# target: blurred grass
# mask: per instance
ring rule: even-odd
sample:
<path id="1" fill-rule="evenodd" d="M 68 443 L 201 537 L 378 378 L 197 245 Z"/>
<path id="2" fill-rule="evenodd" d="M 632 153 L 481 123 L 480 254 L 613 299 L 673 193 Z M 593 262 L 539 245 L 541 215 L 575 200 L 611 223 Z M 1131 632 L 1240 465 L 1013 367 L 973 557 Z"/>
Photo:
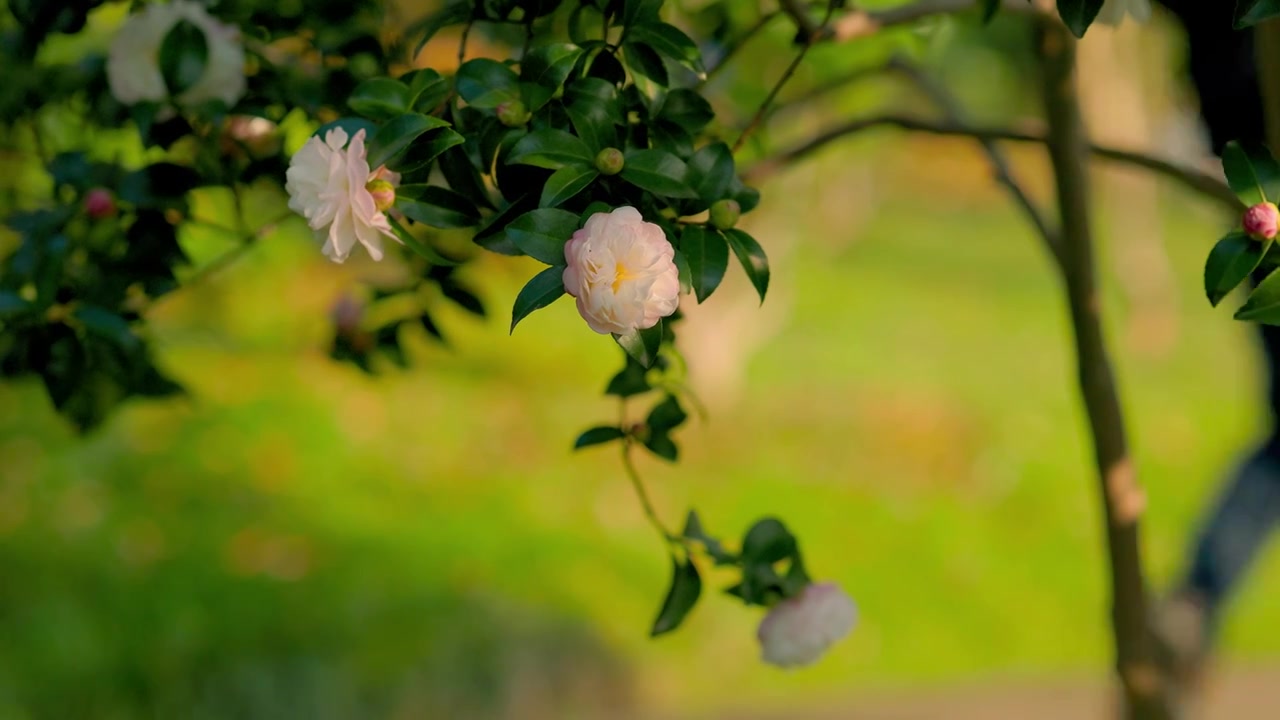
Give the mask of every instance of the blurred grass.
<path id="1" fill-rule="evenodd" d="M 569 717 L 570 706 L 596 718 L 636 702 L 648 714 L 680 708 L 695 715 L 730 706 L 788 707 L 802 690 L 811 698 L 972 678 L 1103 672 L 1108 663 L 1101 528 L 1057 279 L 1026 229 L 971 163 L 972 178 L 927 179 L 925 170 L 882 173 L 856 229 L 838 224 L 847 154 L 776 180 L 753 227 L 767 249 L 795 243 L 775 256 L 774 299 L 788 305 L 781 331 L 749 360 L 745 392 L 731 408 L 681 433 L 685 457 L 675 468 L 650 460 L 640 466 L 670 522 L 695 505 L 712 531 L 735 538 L 760 514 L 779 514 L 799 533 L 815 575 L 840 581 L 860 603 L 861 627 L 816 668 L 785 674 L 759 664 L 753 634 L 758 615 L 712 594 L 677 634 L 651 642 L 645 634 L 663 592 L 667 562 L 632 497 L 612 450 L 568 451 L 576 432 L 617 412 L 599 392 L 621 357 L 612 343 L 587 331 L 567 300 L 532 316 L 508 339 L 506 311 L 534 263 L 487 257 L 468 271 L 492 309 L 484 323 L 448 309 L 440 313 L 449 349 L 414 334 L 405 339 L 414 368 L 373 379 L 325 358 L 326 310 L 338 292 L 374 267 L 327 265 L 298 221 L 288 221 L 243 260 L 155 309 L 154 330 L 165 368 L 192 389 L 191 399 L 132 405 L 88 441 L 70 436 L 35 385 L 0 386 L 0 717 L 123 717 L 182 708 L 197 716 Z M 1207 307 L 1198 274 L 1220 221 L 1176 189 L 1162 188 L 1160 224 L 1176 275 L 1178 341 L 1164 356 L 1134 351 L 1118 331 L 1127 310 L 1114 292 L 1106 298 L 1138 464 L 1151 498 L 1145 545 L 1160 584 L 1177 571 L 1196 518 L 1230 464 L 1253 438 L 1264 410 L 1248 328 Z M 1280 556 L 1271 553 L 1244 589 L 1224 632 L 1235 658 L 1275 657 L 1280 643 L 1258 629 L 1280 623 Z M 903 144 L 884 150 L 886 167 L 926 168 L 936 144 Z M 183 239 L 198 257 L 210 257 L 218 239 L 192 232 Z M 281 198 L 256 196 L 262 220 L 274 216 Z M 1099 221 L 1106 243 L 1106 215 L 1123 207 L 1123 199 L 1107 197 Z M 711 314 L 733 302 L 727 291 L 708 302 Z"/>

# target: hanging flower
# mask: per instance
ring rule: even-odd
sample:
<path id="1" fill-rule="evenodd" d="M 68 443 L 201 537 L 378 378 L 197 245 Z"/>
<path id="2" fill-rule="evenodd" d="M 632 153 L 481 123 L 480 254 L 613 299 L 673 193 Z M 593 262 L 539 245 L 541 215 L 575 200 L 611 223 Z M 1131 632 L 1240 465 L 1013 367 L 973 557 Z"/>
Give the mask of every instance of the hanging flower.
<path id="1" fill-rule="evenodd" d="M 609 213 L 593 213 L 582 229 L 576 231 L 565 247 L 566 268 L 563 273 L 563 282 L 567 293 L 576 298 L 578 310 L 591 329 L 599 333 L 625 334 L 654 326 L 661 318 L 671 315 L 678 307 L 680 287 L 677 268 L 674 262 L 674 249 L 658 225 L 644 221 L 639 211 L 632 207 L 621 207 Z"/>
<path id="2" fill-rule="evenodd" d="M 1260 241 L 1270 240 L 1276 237 L 1280 228 L 1280 211 L 1275 203 L 1263 202 L 1248 208 L 1243 217 L 1242 223 L 1244 231 L 1251 237 Z"/>
<path id="3" fill-rule="evenodd" d="M 245 55 L 238 28 L 222 23 L 210 16 L 202 4 L 193 0 L 174 0 L 168 3 L 152 3 L 128 18 L 113 37 L 109 50 L 106 68 L 109 86 L 114 97 L 123 104 L 132 105 L 142 102 L 162 102 L 170 95 L 159 64 L 160 51 L 167 35 L 175 26 L 184 21 L 193 25 L 203 33 L 207 43 L 207 58 L 203 72 L 199 79 L 173 99 L 180 105 L 190 106 L 211 100 L 220 100 L 231 108 L 246 92 L 246 81 L 244 73 Z"/>
<path id="4" fill-rule="evenodd" d="M 397 239 L 383 210 L 394 200 L 394 188 L 399 185 L 400 176 L 382 167 L 371 173 L 364 144 L 365 130 L 358 130 L 349 142 L 346 130 L 338 127 L 328 131 L 323 140 L 314 136 L 292 157 L 286 176 L 286 189 L 290 197 L 288 206 L 306 219 L 317 240 L 323 243 L 322 252 L 334 262 L 343 263 L 358 241 L 374 260 L 381 260 L 383 237 Z M 377 201 L 371 188 L 379 193 Z"/>
<path id="5" fill-rule="evenodd" d="M 1152 12 L 1150 0 L 1106 0 L 1096 17 L 1095 22 L 1114 27 L 1119 26 L 1127 15 L 1140 23 L 1149 22 Z"/>
<path id="6" fill-rule="evenodd" d="M 775 605 L 761 622 L 758 631 L 763 660 L 767 663 L 786 668 L 809 665 L 823 655 L 830 646 L 848 634 L 854 625 L 856 614 L 855 606 L 847 594 L 835 583 L 809 584 L 798 594 Z"/>

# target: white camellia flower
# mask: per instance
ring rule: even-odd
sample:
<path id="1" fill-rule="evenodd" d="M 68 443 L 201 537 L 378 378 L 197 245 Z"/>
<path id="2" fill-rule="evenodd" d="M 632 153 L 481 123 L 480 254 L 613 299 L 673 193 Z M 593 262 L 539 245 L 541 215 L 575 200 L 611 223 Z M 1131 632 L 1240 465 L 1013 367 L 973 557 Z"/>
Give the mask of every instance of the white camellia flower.
<path id="1" fill-rule="evenodd" d="M 848 634 L 855 623 L 856 613 L 854 603 L 840 587 L 833 583 L 809 584 L 797 595 L 775 605 L 761 622 L 757 634 L 762 648 L 762 658 L 767 663 L 786 668 L 803 666 L 813 663 L 834 643 Z"/>
<path id="2" fill-rule="evenodd" d="M 1095 18 L 1095 22 L 1111 26 L 1119 26 L 1123 21 L 1126 15 L 1141 23 L 1149 22 L 1152 12 L 1150 0 L 1107 0 Z"/>
<path id="3" fill-rule="evenodd" d="M 338 126 L 329 130 L 323 140 L 313 136 L 291 159 L 286 176 L 286 189 L 290 197 L 288 207 L 306 219 L 317 240 L 323 242 L 322 252 L 334 262 L 343 263 L 358 241 L 375 261 L 383 257 L 382 240 L 384 236 L 398 241 L 384 212 L 394 199 L 394 191 L 386 192 L 399 184 L 399 175 L 382 167 L 371 173 L 364 144 L 365 130 L 361 129 L 348 141 L 348 133 Z M 379 202 L 371 191 L 371 187 L 378 190 Z"/>
<path id="4" fill-rule="evenodd" d="M 161 47 L 168 33 L 181 21 L 189 22 L 203 32 L 207 43 L 208 53 L 203 73 L 198 80 L 174 99 L 178 104 L 188 106 L 211 100 L 220 100 L 232 107 L 246 92 L 245 55 L 238 28 L 220 22 L 209 15 L 202 4 L 193 0 L 174 0 L 168 3 L 150 3 L 144 10 L 129 17 L 113 37 L 109 50 L 106 68 L 109 85 L 113 96 L 122 104 L 131 105 L 141 102 L 162 102 L 169 96 L 159 63 Z"/>
<path id="5" fill-rule="evenodd" d="M 674 249 L 658 225 L 644 221 L 639 211 L 630 206 L 617 208 L 610 213 L 593 213 L 582 229 L 576 231 L 565 247 L 566 268 L 563 273 L 563 283 L 567 293 L 576 298 L 577 308 L 591 329 L 601 334 L 614 333 L 621 335 L 654 326 L 660 319 L 672 314 L 678 307 L 680 287 L 677 267 L 674 262 Z"/>

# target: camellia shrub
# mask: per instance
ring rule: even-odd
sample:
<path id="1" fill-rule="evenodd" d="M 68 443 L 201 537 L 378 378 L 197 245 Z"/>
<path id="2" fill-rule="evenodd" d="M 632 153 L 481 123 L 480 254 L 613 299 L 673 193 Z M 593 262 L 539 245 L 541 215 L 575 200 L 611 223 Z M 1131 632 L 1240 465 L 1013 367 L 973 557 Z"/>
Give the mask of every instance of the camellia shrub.
<path id="1" fill-rule="evenodd" d="M 588 427 L 572 446 L 612 444 L 671 560 L 671 582 L 649 632 L 656 636 L 678 628 L 703 594 L 703 576 L 712 565 L 735 576 L 724 593 L 766 612 L 757 630 L 764 661 L 784 667 L 806 666 L 853 629 L 856 612 L 844 589 L 812 580 L 796 537 L 780 519 L 765 516 L 731 543 L 705 528 L 694 510 L 676 530 L 651 505 L 632 459 L 638 451 L 677 461 L 677 435 L 692 405 L 678 344 L 682 305 L 706 302 L 729 272 L 743 272 L 764 303 L 770 285 L 769 238 L 753 238 L 738 223 L 762 202 L 740 165 L 752 158 L 751 176 L 804 157 L 834 139 L 881 125 L 977 140 L 1062 273 L 1076 335 L 1082 397 L 1089 410 L 1107 519 L 1119 673 L 1132 717 L 1171 717 L 1174 710 L 1158 670 L 1136 535 L 1142 496 L 1127 468 L 1123 426 L 1097 318 L 1085 178 L 1090 153 L 1160 171 L 1243 212 L 1242 226 L 1212 249 L 1205 272 L 1206 292 L 1215 305 L 1268 259 L 1277 233 L 1280 168 L 1265 149 L 1230 148 L 1224 158 L 1229 185 L 1157 158 L 1090 145 L 1081 126 L 1074 87 L 1074 43 L 1093 23 L 1149 18 L 1148 0 L 910 0 L 896 4 L 785 0 L 748 7 L 721 1 L 681 15 L 658 0 L 449 0 L 390 39 L 382 34 L 383 8 L 366 0 L 266 3 L 246 0 L 139 2 L 12 0 L 0 24 L 0 126 L 26 150 L 43 182 L 25 185 L 4 208 L 18 243 L 0 264 L 0 373 L 7 378 L 39 377 L 54 408 L 79 430 L 92 431 L 123 401 L 185 392 L 154 364 L 147 332 L 148 307 L 224 261 L 193 269 L 179 239 L 194 193 L 219 189 L 234 209 L 223 228 L 240 239 L 227 261 L 252 248 L 275 223 L 299 216 L 313 232 L 316 250 L 338 264 L 357 254 L 404 267 L 400 283 L 369 288 L 375 301 L 397 299 L 415 311 L 374 327 L 363 301 L 344 297 L 333 307 L 333 357 L 371 371 L 377 353 L 403 361 L 398 330 L 413 322 L 439 337 L 432 315 L 443 301 L 482 316 L 489 309 L 455 274 L 475 253 L 459 254 L 438 242 L 442 232 L 466 233 L 478 251 L 532 258 L 547 266 L 528 279 L 509 312 L 512 333 L 528 315 L 569 295 L 589 332 L 619 347 L 619 366 L 604 390 L 644 419 Z M 943 121 L 890 115 L 858 119 L 779 152 L 753 141 L 788 81 L 816 45 L 852 42 L 941 15 L 989 19 L 1002 14 L 1019 17 L 1041 68 L 1046 129 L 1040 134 L 969 126 L 948 94 L 908 64 L 892 60 L 884 69 L 912 78 L 943 112 Z M 734 127 L 707 98 L 712 77 L 743 56 L 738 51 L 772 22 L 794 25 L 793 49 L 762 87 L 759 107 L 735 108 L 746 121 Z M 1022 192 L 997 142 L 1037 142 L 1048 149 L 1058 195 L 1052 214 Z M 288 214 L 266 224 L 248 222 L 246 195 L 264 182 L 288 194 Z M 1260 283 L 1236 317 L 1280 323 L 1280 273 Z M 456 41 L 457 68 L 448 72 L 413 64 L 424 48 Z M 1242 27 L 1280 14 L 1280 1 L 1239 0 L 1237 18 Z M 470 57 L 468 39 L 484 36 L 504 57 Z M 48 128 L 71 121 L 76 133 L 53 141 Z"/>

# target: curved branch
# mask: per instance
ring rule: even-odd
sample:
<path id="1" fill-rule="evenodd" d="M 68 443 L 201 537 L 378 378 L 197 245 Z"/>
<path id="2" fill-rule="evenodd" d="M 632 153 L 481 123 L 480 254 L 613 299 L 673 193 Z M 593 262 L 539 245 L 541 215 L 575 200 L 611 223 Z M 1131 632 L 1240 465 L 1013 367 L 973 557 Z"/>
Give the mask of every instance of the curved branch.
<path id="1" fill-rule="evenodd" d="M 975 127 L 948 121 L 939 121 L 902 114 L 883 114 L 854 120 L 831 129 L 813 139 L 763 160 L 748 168 L 744 174 L 746 181 L 756 182 L 842 138 L 868 130 L 886 127 L 941 136 L 962 137 L 983 140 L 1044 144 L 1048 141 L 1044 133 L 1006 128 Z M 1146 169 L 1169 178 L 1189 189 L 1210 198 L 1235 213 L 1243 210 L 1243 206 L 1225 182 L 1205 172 L 1141 152 L 1095 144 L 1088 147 L 1089 151 L 1098 158 Z"/>

